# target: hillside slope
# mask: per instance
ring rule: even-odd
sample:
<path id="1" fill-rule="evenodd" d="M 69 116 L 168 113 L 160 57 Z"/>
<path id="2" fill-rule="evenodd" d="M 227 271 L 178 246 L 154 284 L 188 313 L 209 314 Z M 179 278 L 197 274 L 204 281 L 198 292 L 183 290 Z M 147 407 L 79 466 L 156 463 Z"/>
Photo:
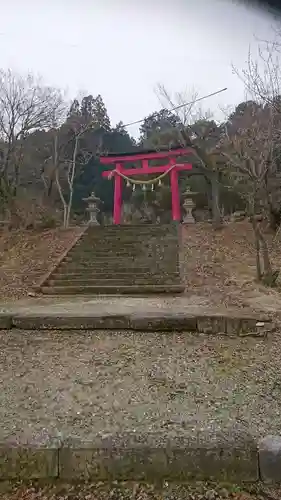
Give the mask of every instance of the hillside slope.
<path id="1" fill-rule="evenodd" d="M 183 263 L 185 280 L 188 296 L 197 295 L 206 297 L 206 301 L 216 305 L 251 307 L 261 309 L 267 303 L 275 303 L 275 308 L 281 308 L 281 294 L 276 290 L 265 287 L 256 283 L 255 252 L 255 245 L 252 228 L 248 221 L 229 223 L 220 230 L 214 231 L 209 224 L 197 224 L 183 227 Z M 274 268 L 281 268 L 280 235 L 274 240 L 272 235 L 266 235 Z"/>
<path id="2" fill-rule="evenodd" d="M 13 298 L 19 298 L 27 294 L 31 288 L 47 271 L 52 269 L 56 261 L 66 250 L 78 234 L 82 232 L 80 227 L 65 230 L 57 229 L 46 230 L 41 232 L 27 231 L 19 231 L 3 233 L 0 238 L 0 297 L 1 301 L 9 300 Z"/>

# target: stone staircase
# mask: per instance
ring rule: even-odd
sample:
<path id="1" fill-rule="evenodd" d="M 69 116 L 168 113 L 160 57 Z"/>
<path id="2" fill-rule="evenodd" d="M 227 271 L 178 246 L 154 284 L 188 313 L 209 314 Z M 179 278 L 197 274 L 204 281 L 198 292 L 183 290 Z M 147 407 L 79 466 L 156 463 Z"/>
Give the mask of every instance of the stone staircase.
<path id="1" fill-rule="evenodd" d="M 70 250 L 55 269 L 46 279 L 40 287 L 40 292 L 47 295 L 90 294 L 135 294 L 144 295 L 152 293 L 159 294 L 165 293 L 169 294 L 182 293 L 184 289 L 181 279 L 179 256 L 180 242 L 180 226 L 172 223 L 168 225 L 139 225 L 109 226 L 105 227 L 97 226 L 89 226 L 78 241 Z"/>

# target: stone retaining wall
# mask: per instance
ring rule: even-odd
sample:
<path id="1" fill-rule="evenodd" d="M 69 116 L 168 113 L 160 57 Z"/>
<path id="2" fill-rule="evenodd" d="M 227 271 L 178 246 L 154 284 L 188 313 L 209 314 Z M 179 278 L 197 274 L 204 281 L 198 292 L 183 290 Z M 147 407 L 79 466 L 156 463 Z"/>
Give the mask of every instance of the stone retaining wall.
<path id="1" fill-rule="evenodd" d="M 161 438 L 147 436 L 143 439 L 138 440 L 136 436 L 123 438 L 123 436 L 106 438 L 99 443 L 86 443 L 71 440 L 64 442 L 50 441 L 48 446 L 13 446 L 3 443 L 0 447 L 0 474 L 1 480 L 15 479 L 19 480 L 60 478 L 66 480 L 86 479 L 97 480 L 142 480 L 157 481 L 161 480 L 180 481 L 192 479 L 229 481 L 236 483 L 262 481 L 269 483 L 276 483 L 281 482 L 281 436 L 269 436 L 256 443 L 249 438 L 245 438 L 212 442 L 201 442 L 196 441 L 185 443 L 182 439 L 166 442 Z"/>

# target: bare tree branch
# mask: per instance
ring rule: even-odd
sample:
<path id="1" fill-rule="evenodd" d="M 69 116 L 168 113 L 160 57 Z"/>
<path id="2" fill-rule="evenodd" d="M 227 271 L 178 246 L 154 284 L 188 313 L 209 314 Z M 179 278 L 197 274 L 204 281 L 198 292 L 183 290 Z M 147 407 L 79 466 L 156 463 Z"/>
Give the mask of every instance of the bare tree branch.
<path id="1" fill-rule="evenodd" d="M 7 185 L 11 186 L 13 192 L 15 192 L 18 186 L 20 175 L 20 171 L 23 160 L 25 149 L 25 140 L 27 136 L 36 130 L 44 130 L 57 125 L 61 120 L 64 114 L 65 106 L 61 91 L 42 84 L 41 78 L 36 78 L 31 75 L 21 76 L 9 70 L 8 71 L 0 70 L 0 142 L 2 145 L 3 156 L 0 166 L 0 178 L 5 177 Z"/>
<path id="2" fill-rule="evenodd" d="M 93 121 L 86 123 L 74 123 L 67 127 L 58 129 L 54 131 L 55 135 L 55 145 L 54 150 L 55 154 L 48 158 L 52 163 L 53 167 L 53 173 L 63 207 L 63 223 L 65 228 L 69 226 L 73 200 L 74 188 L 74 182 L 78 164 L 79 165 L 86 165 L 90 160 L 93 155 L 86 151 L 85 152 L 81 146 L 81 140 L 87 132 L 93 128 Z M 66 176 L 67 192 L 67 196 L 64 192 L 62 185 L 63 174 Z M 69 146 L 73 147 L 73 148 L 70 158 L 69 155 Z"/>

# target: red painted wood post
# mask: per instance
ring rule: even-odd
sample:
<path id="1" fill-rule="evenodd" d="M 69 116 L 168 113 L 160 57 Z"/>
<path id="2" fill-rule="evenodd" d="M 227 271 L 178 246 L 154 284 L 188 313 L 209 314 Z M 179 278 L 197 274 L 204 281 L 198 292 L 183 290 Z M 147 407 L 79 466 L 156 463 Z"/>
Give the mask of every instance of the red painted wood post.
<path id="1" fill-rule="evenodd" d="M 122 200 L 122 180 L 121 176 L 116 173 L 115 175 L 114 173 L 114 203 L 113 218 L 113 222 L 116 226 L 121 224 Z M 120 164 L 116 164 L 116 171 L 120 171 L 122 170 L 122 166 Z"/>
<path id="2" fill-rule="evenodd" d="M 172 219 L 175 221 L 180 221 L 181 219 L 180 203 L 180 199 L 178 181 L 178 176 L 177 167 L 174 167 L 170 172 L 171 198 L 172 196 Z M 170 165 L 174 164 L 176 163 L 172 159 Z"/>

